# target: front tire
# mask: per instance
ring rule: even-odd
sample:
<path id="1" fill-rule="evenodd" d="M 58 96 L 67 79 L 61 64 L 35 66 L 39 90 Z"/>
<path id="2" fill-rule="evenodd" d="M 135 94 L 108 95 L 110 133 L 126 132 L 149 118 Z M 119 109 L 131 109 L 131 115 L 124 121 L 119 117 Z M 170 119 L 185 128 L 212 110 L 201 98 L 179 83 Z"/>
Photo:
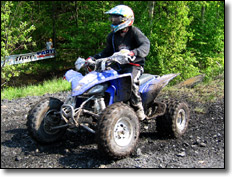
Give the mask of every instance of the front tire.
<path id="1" fill-rule="evenodd" d="M 139 121 L 133 109 L 128 106 L 128 105 L 121 103 L 115 103 L 104 110 L 101 121 L 99 123 L 97 137 L 98 148 L 102 153 L 103 154 L 109 156 L 107 157 L 115 158 L 119 159 L 127 156 L 131 154 L 135 148 L 136 145 L 139 137 Z"/>
<path id="2" fill-rule="evenodd" d="M 52 130 L 51 128 L 59 125 L 63 125 L 65 122 L 61 119 L 60 114 L 55 113 L 59 112 L 61 107 L 63 103 L 59 99 L 53 98 L 49 97 L 51 98 L 46 98 L 41 100 L 29 111 L 27 119 L 27 127 L 30 135 L 37 141 L 41 143 L 51 143 L 59 140 L 64 134 L 66 130 L 67 129 L 56 129 Z"/>

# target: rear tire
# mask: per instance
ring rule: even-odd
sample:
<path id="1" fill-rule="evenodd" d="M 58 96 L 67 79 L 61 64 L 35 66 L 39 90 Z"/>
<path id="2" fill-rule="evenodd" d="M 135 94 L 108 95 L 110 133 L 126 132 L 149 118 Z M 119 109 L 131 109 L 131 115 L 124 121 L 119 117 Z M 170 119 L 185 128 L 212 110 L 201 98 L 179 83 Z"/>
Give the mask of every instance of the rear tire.
<path id="1" fill-rule="evenodd" d="M 62 128 L 62 129 L 51 130 L 51 126 L 52 127 L 60 125 L 63 125 L 65 122 L 61 119 L 60 114 L 54 114 L 55 112 L 59 112 L 61 107 L 63 103 L 59 99 L 53 98 L 49 97 L 51 98 L 46 98 L 41 100 L 29 111 L 27 119 L 27 127 L 30 135 L 37 141 L 41 143 L 51 143 L 57 141 L 61 138 L 62 138 L 66 130 L 66 129 Z"/>
<path id="2" fill-rule="evenodd" d="M 188 123 L 190 119 L 190 112 L 187 103 L 171 100 L 171 101 L 166 102 L 167 108 L 166 107 L 166 112 L 163 116 L 157 117 L 157 121 L 156 122 L 157 126 L 157 130 L 159 134 L 163 135 L 168 136 L 168 135 L 172 137 L 177 138 L 181 137 L 186 131 L 188 126 Z"/>
<path id="3" fill-rule="evenodd" d="M 98 148 L 101 153 L 111 158 L 115 158 L 119 159 L 127 156 L 131 154 L 135 148 L 139 137 L 139 122 L 138 118 L 135 113 L 134 110 L 127 105 L 122 103 L 115 103 L 105 109 L 102 115 L 102 119 L 99 123 L 97 137 Z"/>

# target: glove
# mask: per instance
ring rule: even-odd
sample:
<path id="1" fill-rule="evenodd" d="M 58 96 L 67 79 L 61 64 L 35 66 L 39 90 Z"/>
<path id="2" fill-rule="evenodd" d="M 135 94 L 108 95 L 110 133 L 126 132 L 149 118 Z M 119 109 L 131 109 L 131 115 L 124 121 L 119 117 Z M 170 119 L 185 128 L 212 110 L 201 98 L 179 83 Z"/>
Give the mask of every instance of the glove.
<path id="1" fill-rule="evenodd" d="M 119 51 L 119 53 L 125 56 L 130 62 L 135 60 L 136 56 L 135 58 L 135 55 L 133 51 L 130 51 L 126 49 L 123 49 Z"/>
<path id="2" fill-rule="evenodd" d="M 132 63 L 134 61 L 136 57 L 134 52 L 132 51 L 131 50 L 129 54 L 128 54 L 130 58 L 129 59 Z"/>
<path id="3" fill-rule="evenodd" d="M 88 57 L 85 61 L 85 66 L 92 65 L 96 64 L 95 63 L 95 58 L 91 57 Z"/>
<path id="4" fill-rule="evenodd" d="M 132 57 L 135 56 L 134 52 L 132 51 L 130 51 L 128 55 Z"/>

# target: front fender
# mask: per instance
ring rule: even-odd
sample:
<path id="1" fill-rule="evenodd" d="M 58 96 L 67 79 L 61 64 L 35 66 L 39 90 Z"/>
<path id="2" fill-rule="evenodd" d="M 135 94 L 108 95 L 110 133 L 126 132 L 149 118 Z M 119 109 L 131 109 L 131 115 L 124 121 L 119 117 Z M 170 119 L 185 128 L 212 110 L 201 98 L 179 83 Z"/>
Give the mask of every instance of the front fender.
<path id="1" fill-rule="evenodd" d="M 74 78 L 77 82 L 78 81 L 81 80 L 83 77 L 84 76 L 80 73 L 71 69 L 72 70 L 68 70 L 65 74 L 65 78 L 68 82 L 72 82 Z"/>
<path id="2" fill-rule="evenodd" d="M 123 74 L 119 74 L 114 70 L 108 70 L 101 72 L 99 72 L 93 71 L 83 77 L 81 73 L 71 70 L 69 70 L 65 75 L 65 76 L 68 81 L 72 83 L 72 96 L 75 96 L 83 94 L 85 92 L 96 85 L 101 84 L 105 82 L 111 81 L 115 81 L 119 79 L 127 77 L 131 77 L 131 74 L 127 73 Z M 118 87 L 120 87 L 119 85 Z"/>

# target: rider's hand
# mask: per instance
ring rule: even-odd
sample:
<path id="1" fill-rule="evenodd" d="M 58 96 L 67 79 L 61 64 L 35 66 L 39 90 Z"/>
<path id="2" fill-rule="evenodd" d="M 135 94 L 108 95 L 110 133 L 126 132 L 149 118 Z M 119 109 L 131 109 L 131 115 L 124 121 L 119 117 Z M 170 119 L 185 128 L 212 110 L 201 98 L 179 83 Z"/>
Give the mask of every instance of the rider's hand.
<path id="1" fill-rule="evenodd" d="M 93 60 L 96 60 L 92 57 L 88 57 L 85 61 L 85 65 L 92 65 L 96 62 Z"/>
<path id="2" fill-rule="evenodd" d="M 128 54 L 129 58 L 130 61 L 134 61 L 136 57 L 135 58 L 135 53 L 132 51 L 131 50 Z"/>
<path id="3" fill-rule="evenodd" d="M 91 72 L 93 69 L 92 70 L 91 66 L 95 66 L 95 58 L 94 58 L 90 56 L 91 57 L 88 57 L 85 61 L 85 67 L 87 72 Z"/>
<path id="4" fill-rule="evenodd" d="M 132 51 L 130 51 L 128 55 L 132 57 L 135 56 L 134 52 Z"/>
<path id="5" fill-rule="evenodd" d="M 132 51 L 125 49 L 123 49 L 119 51 L 119 53 L 126 57 L 129 61 L 130 62 L 134 61 L 135 57 L 135 53 Z"/>

